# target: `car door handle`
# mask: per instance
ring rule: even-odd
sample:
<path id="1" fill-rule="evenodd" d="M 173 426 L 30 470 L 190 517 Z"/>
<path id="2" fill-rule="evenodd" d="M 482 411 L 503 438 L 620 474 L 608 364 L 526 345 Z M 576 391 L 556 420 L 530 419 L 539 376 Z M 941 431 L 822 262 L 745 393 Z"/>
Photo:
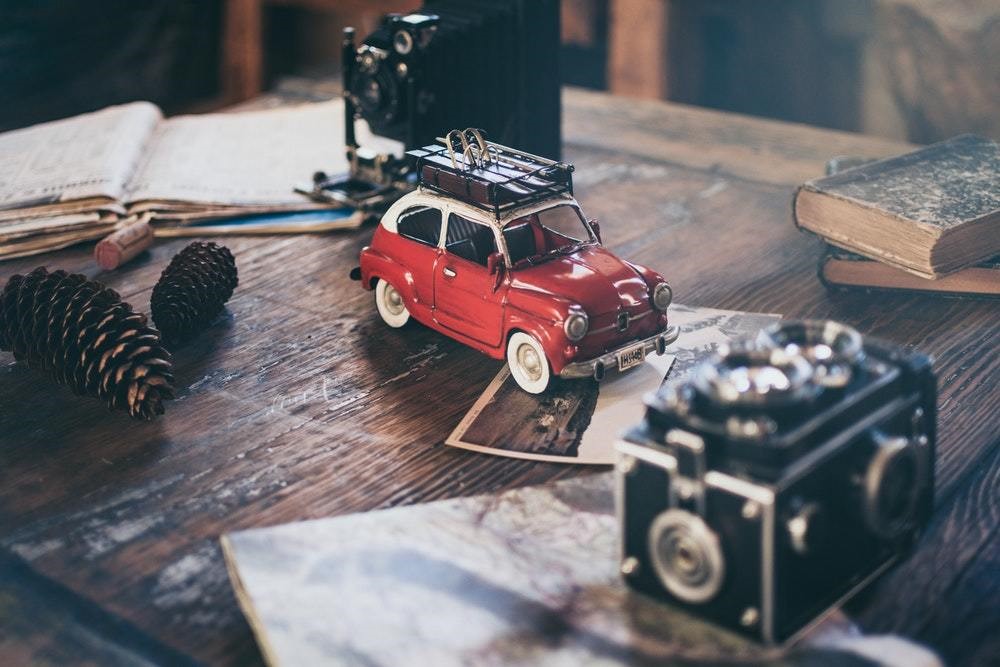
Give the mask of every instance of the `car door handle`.
<path id="1" fill-rule="evenodd" d="M 443 270 L 443 275 L 447 277 L 452 278 L 456 276 L 457 275 L 456 271 L 449 267 L 445 267 Z"/>

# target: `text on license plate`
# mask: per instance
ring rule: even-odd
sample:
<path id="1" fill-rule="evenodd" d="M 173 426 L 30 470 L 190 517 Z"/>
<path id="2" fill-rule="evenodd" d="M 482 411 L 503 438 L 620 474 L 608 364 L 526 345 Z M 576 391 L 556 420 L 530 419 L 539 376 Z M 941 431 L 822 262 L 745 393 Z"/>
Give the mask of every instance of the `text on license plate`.
<path id="1" fill-rule="evenodd" d="M 618 370 L 623 371 L 639 365 L 644 361 L 645 355 L 644 346 L 641 344 L 636 346 L 623 350 L 617 354 Z"/>

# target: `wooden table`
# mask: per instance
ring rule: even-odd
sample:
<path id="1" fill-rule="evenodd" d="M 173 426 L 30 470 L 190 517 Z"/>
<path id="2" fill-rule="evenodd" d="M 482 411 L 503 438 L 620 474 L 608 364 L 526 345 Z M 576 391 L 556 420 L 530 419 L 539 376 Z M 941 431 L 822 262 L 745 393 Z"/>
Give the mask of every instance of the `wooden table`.
<path id="1" fill-rule="evenodd" d="M 225 317 L 206 336 L 176 354 L 177 398 L 158 421 L 140 424 L 72 395 L 4 354 L 0 359 L 0 542 L 8 553 L 0 568 L 0 663 L 133 660 L 245 663 L 261 660 L 248 627 L 236 605 L 217 542 L 226 531 L 504 489 L 582 473 L 579 469 L 475 455 L 439 445 L 500 367 L 498 363 L 418 326 L 397 332 L 380 323 L 370 296 L 346 276 L 372 231 L 226 240 L 237 256 L 242 280 Z M 565 93 L 566 157 L 577 164 L 578 196 L 613 248 L 666 274 L 680 302 L 694 305 L 839 319 L 867 332 L 922 349 L 936 356 L 940 387 L 937 515 L 914 557 L 884 579 L 856 616 L 866 631 L 902 633 L 934 647 L 953 664 L 972 664 L 1000 654 L 1000 550 L 997 539 L 1000 514 L 1000 361 L 997 356 L 1000 303 L 897 294 L 827 293 L 814 276 L 820 242 L 794 229 L 789 206 L 795 184 L 822 172 L 826 158 L 840 154 L 884 156 L 907 148 L 887 141 L 652 102 L 641 102 L 572 90 Z M 143 311 L 160 270 L 184 241 L 165 242 L 121 271 L 100 276 Z M 96 274 L 87 247 L 0 265 L 0 280 L 39 264 Z"/>

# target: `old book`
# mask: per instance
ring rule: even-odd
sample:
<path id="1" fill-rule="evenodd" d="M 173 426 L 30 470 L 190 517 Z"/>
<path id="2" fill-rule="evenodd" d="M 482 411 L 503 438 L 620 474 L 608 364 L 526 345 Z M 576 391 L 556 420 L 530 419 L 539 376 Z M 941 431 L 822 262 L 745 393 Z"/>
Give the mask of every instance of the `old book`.
<path id="1" fill-rule="evenodd" d="M 927 278 L 937 278 L 984 260 L 1000 253 L 1000 147 L 993 141 L 972 135 L 963 135 L 904 155 L 873 162 L 805 183 L 796 194 L 793 206 L 796 225 L 822 236 L 828 243 Z"/>
<path id="2" fill-rule="evenodd" d="M 538 487 L 230 533 L 222 537 L 222 547 L 233 588 L 265 658 L 272 667 L 300 665 L 432 665 L 442 667 L 473 665 L 601 666 L 660 665 L 778 664 L 794 667 L 838 665 L 885 665 L 895 667 L 938 667 L 941 663 L 931 651 L 898 636 L 864 636 L 845 615 L 835 612 L 788 650 L 761 646 L 628 589 L 619 577 L 618 530 L 614 510 L 612 473 L 601 473 Z"/>
<path id="3" fill-rule="evenodd" d="M 0 258 L 45 251 L 105 235 L 128 216 L 150 211 L 154 223 L 161 219 L 191 223 L 228 214 L 294 212 L 330 209 L 330 204 L 318 204 L 295 192 L 294 186 L 320 167 L 333 171 L 348 168 L 341 149 L 342 100 L 264 110 L 164 118 L 158 107 L 148 102 L 136 102 L 0 134 L 0 153 L 4 160 L 0 183 Z"/>
<path id="4" fill-rule="evenodd" d="M 1000 296 L 1000 254 L 991 258 L 937 279 L 929 279 L 830 245 L 820 260 L 818 271 L 821 281 L 828 285 L 844 287 L 853 287 L 930 292 L 966 296 Z"/>

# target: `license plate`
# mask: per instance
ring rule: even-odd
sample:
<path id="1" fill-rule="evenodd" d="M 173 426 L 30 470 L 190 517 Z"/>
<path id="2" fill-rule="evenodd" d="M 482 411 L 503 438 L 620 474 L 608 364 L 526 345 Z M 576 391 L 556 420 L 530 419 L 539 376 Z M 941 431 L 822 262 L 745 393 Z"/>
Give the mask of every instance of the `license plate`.
<path id="1" fill-rule="evenodd" d="M 618 370 L 623 371 L 639 365 L 644 361 L 645 355 L 644 346 L 640 343 L 639 345 L 623 350 L 617 354 Z"/>

